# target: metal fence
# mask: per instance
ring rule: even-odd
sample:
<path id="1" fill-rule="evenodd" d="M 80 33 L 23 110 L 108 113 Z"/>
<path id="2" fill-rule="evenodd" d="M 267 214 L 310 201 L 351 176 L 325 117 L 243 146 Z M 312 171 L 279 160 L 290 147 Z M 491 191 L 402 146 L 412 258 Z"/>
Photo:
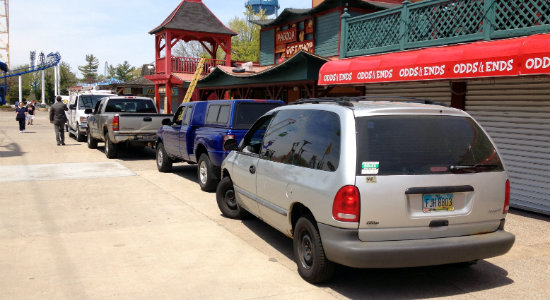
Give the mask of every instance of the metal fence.
<path id="1" fill-rule="evenodd" d="M 432 0 L 412 4 L 407 0 L 399 7 L 352 18 L 347 12 L 342 15 L 342 40 L 340 52 L 341 58 L 393 51 L 482 40 L 487 40 L 528 35 L 538 33 L 550 32 L 550 0 Z"/>

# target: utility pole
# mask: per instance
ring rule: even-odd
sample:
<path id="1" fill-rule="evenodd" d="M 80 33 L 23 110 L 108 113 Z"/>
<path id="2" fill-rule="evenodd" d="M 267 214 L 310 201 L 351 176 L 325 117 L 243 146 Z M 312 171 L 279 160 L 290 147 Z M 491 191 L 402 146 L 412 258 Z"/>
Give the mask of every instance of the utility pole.
<path id="1" fill-rule="evenodd" d="M 9 0 L 0 0 L 0 61 L 4 62 L 10 67 L 9 43 Z"/>

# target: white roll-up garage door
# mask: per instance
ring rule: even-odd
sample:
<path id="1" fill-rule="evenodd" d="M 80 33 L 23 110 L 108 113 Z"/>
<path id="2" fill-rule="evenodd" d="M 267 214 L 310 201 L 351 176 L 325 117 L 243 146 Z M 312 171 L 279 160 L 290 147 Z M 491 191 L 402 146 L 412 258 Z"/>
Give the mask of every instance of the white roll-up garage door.
<path id="1" fill-rule="evenodd" d="M 550 76 L 532 76 L 534 77 L 467 80 L 466 109 L 489 133 L 497 145 L 502 155 L 508 170 L 511 182 L 511 206 L 546 214 L 550 214 Z"/>
<path id="2" fill-rule="evenodd" d="M 442 81 L 426 81 L 398 83 L 368 84 L 366 87 L 366 95 L 371 96 L 375 95 L 396 96 L 403 96 L 423 99 L 427 99 L 450 106 L 451 102 L 451 95 L 450 82 L 446 80 Z"/>

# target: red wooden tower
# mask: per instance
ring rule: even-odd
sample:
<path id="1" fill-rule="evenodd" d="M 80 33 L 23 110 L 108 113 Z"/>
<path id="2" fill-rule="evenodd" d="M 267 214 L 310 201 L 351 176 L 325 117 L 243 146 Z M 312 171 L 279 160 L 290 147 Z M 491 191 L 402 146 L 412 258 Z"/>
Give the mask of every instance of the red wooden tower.
<path id="1" fill-rule="evenodd" d="M 203 71 L 203 75 L 210 73 L 210 68 L 219 65 L 231 66 L 231 37 L 238 34 L 225 26 L 203 3 L 202 0 L 183 0 L 175 10 L 157 27 L 148 33 L 155 35 L 155 74 L 145 77 L 155 83 L 155 94 L 157 105 L 160 112 L 160 98 L 159 87 L 164 86 L 168 105 L 165 109 L 165 113 L 171 113 L 171 90 L 173 86 L 180 84 L 184 81 L 190 81 L 201 58 L 177 57 L 172 56 L 172 48 L 180 41 L 198 41 L 212 58 L 206 60 L 206 65 Z M 217 60 L 216 53 L 220 47 L 225 53 L 225 59 Z"/>

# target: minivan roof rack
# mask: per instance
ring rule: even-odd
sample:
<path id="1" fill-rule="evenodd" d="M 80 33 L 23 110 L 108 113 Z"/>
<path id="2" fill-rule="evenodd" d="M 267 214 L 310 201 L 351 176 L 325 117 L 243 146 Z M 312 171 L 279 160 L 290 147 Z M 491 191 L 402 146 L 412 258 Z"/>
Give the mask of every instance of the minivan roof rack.
<path id="1" fill-rule="evenodd" d="M 311 103 L 315 104 L 326 103 L 334 103 L 343 106 L 350 107 L 354 107 L 353 102 L 370 101 L 399 101 L 412 103 L 425 104 L 430 104 L 434 105 L 447 106 L 446 104 L 432 101 L 433 100 L 412 97 L 404 96 L 378 95 L 374 95 L 370 96 L 343 97 L 332 97 L 310 98 L 306 98 L 300 99 L 295 102 L 290 104 L 302 104 Z"/>

